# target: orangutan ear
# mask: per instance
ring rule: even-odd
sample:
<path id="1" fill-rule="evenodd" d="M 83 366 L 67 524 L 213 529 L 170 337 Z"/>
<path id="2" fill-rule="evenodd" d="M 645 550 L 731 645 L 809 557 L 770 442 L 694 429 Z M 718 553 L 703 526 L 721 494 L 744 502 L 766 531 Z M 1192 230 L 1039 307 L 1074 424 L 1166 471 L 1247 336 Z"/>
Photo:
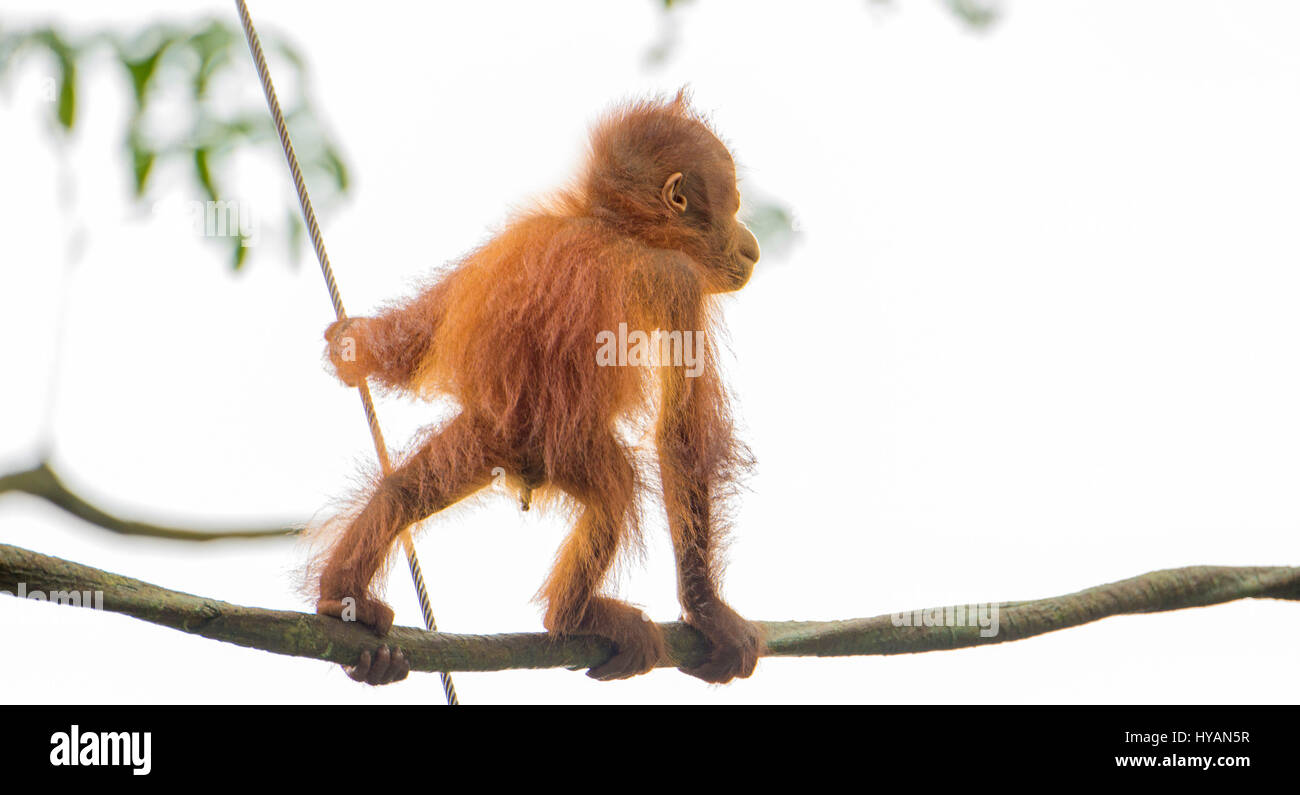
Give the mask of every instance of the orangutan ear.
<path id="1" fill-rule="evenodd" d="M 681 193 L 681 187 L 684 180 L 684 174 L 677 172 L 670 176 L 664 184 L 661 191 L 661 198 L 668 207 L 679 213 L 685 212 L 687 205 L 686 197 Z"/>

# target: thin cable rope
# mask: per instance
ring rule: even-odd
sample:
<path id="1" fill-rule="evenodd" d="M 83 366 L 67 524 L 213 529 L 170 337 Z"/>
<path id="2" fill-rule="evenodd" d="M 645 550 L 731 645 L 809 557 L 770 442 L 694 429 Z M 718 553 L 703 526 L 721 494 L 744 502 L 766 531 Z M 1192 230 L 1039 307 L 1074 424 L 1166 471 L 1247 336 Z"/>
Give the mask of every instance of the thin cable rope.
<path id="1" fill-rule="evenodd" d="M 342 321 L 347 317 L 296 155 L 293 148 L 258 36 L 254 28 L 245 0 L 235 0 L 239 16 L 292 177 L 302 212 L 337 318 Z M 426 585 L 409 529 L 402 530 L 401 538 L 425 623 L 429 631 L 438 631 L 428 596 Z M 387 476 L 391 471 L 391 463 L 379 424 L 367 381 L 363 379 L 358 388 L 382 473 Z M 440 676 L 448 705 L 460 705 L 450 673 L 441 671 Z"/>

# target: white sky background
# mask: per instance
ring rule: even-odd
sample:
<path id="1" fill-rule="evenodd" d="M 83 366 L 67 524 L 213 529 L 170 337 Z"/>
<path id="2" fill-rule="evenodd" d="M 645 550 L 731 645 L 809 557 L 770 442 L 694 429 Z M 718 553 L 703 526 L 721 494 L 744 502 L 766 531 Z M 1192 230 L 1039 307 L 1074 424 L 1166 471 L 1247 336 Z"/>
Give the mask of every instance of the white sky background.
<path id="1" fill-rule="evenodd" d="M 728 303 L 732 382 L 759 467 L 740 508 L 725 592 L 740 612 L 756 619 L 842 619 L 945 603 L 1040 598 L 1173 566 L 1295 564 L 1300 556 L 1300 312 L 1300 50 L 1300 6 L 1284 2 L 1014 2 L 989 35 L 972 34 L 932 1 L 880 14 L 861 2 L 698 2 L 680 13 L 682 41 L 663 69 L 644 66 L 662 20 L 655 3 L 320 3 L 252 1 L 259 27 L 286 32 L 310 60 L 318 106 L 345 148 L 357 188 L 322 224 L 348 310 L 362 315 L 484 238 L 510 211 L 569 176 L 589 122 L 613 101 L 688 83 L 742 162 L 745 190 L 779 198 L 798 214 L 804 239 L 784 261 L 763 260 L 751 285 Z M 120 137 L 130 87 L 108 63 L 84 76 L 73 162 L 88 251 L 73 275 L 56 416 L 56 463 L 72 485 L 118 513 L 177 524 L 300 520 L 323 508 L 373 453 L 355 394 L 332 381 L 320 359 L 330 305 L 308 250 L 295 271 L 268 229 L 245 274 L 231 275 L 225 250 L 130 202 Z M 1300 636 L 1296 604 L 1247 601 L 1162 615 L 1118 618 L 1014 644 L 918 656 L 763 660 L 753 679 L 717 689 L 670 670 L 608 685 L 565 671 L 456 674 L 465 702 L 1295 702 Z M 424 674 L 385 689 L 354 685 L 332 665 L 250 651 L 122 617 L 7 599 L 0 601 L 0 702 L 440 702 L 438 678 Z M 0 470 L 29 465 L 44 411 L 69 222 L 56 201 L 57 161 L 40 96 L 41 63 L 27 62 L 0 103 L 0 333 L 6 341 L 0 416 Z M 117 538 L 29 497 L 0 498 L 0 540 L 232 603 L 305 610 L 288 577 L 299 559 L 292 542 L 188 544 Z M 467 634 L 540 630 L 539 608 L 530 602 L 566 529 L 497 498 L 428 523 L 419 546 L 440 626 Z M 3 22 L 136 29 L 157 19 L 235 14 L 231 2 L 105 4 L 9 0 Z M 627 570 L 618 589 L 660 621 L 677 617 L 670 547 L 659 519 L 646 565 Z M 278 153 L 242 162 L 236 194 L 277 218 L 290 186 Z M 386 398 L 378 410 L 393 445 L 437 415 L 428 405 Z M 420 625 L 418 607 L 402 566 L 388 591 L 402 624 Z M 193 197 L 163 178 L 151 199 Z M 242 92 L 261 109 L 251 66 Z"/>

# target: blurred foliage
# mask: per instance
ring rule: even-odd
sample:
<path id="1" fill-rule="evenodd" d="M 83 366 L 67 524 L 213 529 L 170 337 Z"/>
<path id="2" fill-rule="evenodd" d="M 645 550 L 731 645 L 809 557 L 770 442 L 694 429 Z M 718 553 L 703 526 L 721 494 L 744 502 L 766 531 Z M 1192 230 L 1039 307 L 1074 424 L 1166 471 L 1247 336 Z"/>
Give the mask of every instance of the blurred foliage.
<path id="1" fill-rule="evenodd" d="M 25 31 L 0 30 L 0 79 L 7 75 L 24 54 L 45 55 L 53 64 L 55 88 L 51 122 L 59 138 L 71 136 L 78 122 L 79 74 L 90 59 L 109 54 L 131 86 L 132 106 L 123 136 L 136 202 L 145 200 L 151 177 L 165 161 L 184 164 L 202 201 L 220 203 L 233 154 L 245 147 L 271 146 L 278 155 L 281 146 L 263 102 L 233 112 L 220 107 L 209 90 L 214 81 L 233 68 L 245 73 L 238 78 L 257 81 L 239 27 L 212 19 L 190 25 L 155 24 L 130 37 L 106 31 L 75 37 L 49 27 Z M 349 190 L 348 171 L 336 144 L 324 130 L 306 92 L 307 77 L 304 59 L 282 39 L 267 38 L 267 49 L 279 56 L 279 83 L 292 89 L 281 97 L 305 177 L 323 204 L 328 204 Z M 242 268 L 249 250 L 241 230 L 215 239 L 230 246 L 232 268 Z M 291 258 L 296 260 L 303 231 L 295 204 L 285 204 Z"/>
<path id="2" fill-rule="evenodd" d="M 793 212 L 785 205 L 767 200 L 757 200 L 745 211 L 742 218 L 758 238 L 765 257 L 783 258 L 798 240 L 801 234 L 796 225 Z M 681 9 L 692 4 L 695 0 L 653 0 L 663 9 L 658 36 L 645 53 L 645 62 L 648 68 L 659 68 L 670 60 L 681 39 Z M 1001 0 L 938 0 L 960 22 L 971 30 L 985 31 L 1001 18 Z M 869 7 L 894 9 L 901 6 L 901 0 L 866 0 Z"/>
<path id="3" fill-rule="evenodd" d="M 754 234 L 759 241 L 763 258 L 770 261 L 784 259 L 798 241 L 802 233 L 799 229 L 792 211 L 786 205 L 766 200 L 759 200 L 742 213 L 742 220 Z"/>
<path id="4" fill-rule="evenodd" d="M 645 53 L 646 66 L 655 67 L 662 66 L 670 59 L 680 40 L 679 10 L 692 4 L 695 0 L 654 0 L 662 9 L 660 31 L 655 41 Z M 1002 17 L 1001 0 L 939 0 L 942 6 L 959 21 L 972 30 L 985 31 Z M 868 6 L 875 9 L 895 9 L 901 6 L 901 0 L 865 0 Z"/>
<path id="5" fill-rule="evenodd" d="M 957 19 L 975 29 L 983 29 L 998 21 L 1001 15 L 1000 0 L 939 0 Z M 655 0 L 667 13 L 689 4 L 693 0 Z M 868 0 L 869 5 L 892 7 L 900 4 L 900 0 Z"/>
<path id="6" fill-rule="evenodd" d="M 77 129 L 80 81 L 91 59 L 106 57 L 118 65 L 130 89 L 131 104 L 122 138 L 135 201 L 145 202 L 153 175 L 169 163 L 179 163 L 190 177 L 193 190 L 205 202 L 225 202 L 233 155 L 242 149 L 269 147 L 279 153 L 279 142 L 263 102 L 234 110 L 221 107 L 215 95 L 228 100 L 230 92 L 210 90 L 215 81 L 234 68 L 246 73 L 238 78 L 255 81 L 240 28 L 213 18 L 187 25 L 160 22 L 132 35 L 103 31 L 74 36 L 51 27 L 19 31 L 0 28 L 0 80 L 8 76 L 25 56 L 43 57 L 53 71 L 50 120 L 58 141 L 68 138 Z M 308 95 L 305 61 L 295 49 L 280 38 L 265 37 L 267 49 L 277 56 L 281 97 L 303 170 L 319 204 L 327 206 L 349 190 L 349 171 L 337 145 L 325 131 Z M 791 210 L 777 202 L 761 201 L 752 204 L 743 215 L 769 257 L 782 257 L 798 238 Z M 280 211 L 286 220 L 291 261 L 297 261 L 305 233 L 296 205 L 289 199 Z M 208 236 L 229 247 L 232 268 L 242 269 L 251 250 L 241 229 L 224 236 Z M 665 14 L 666 31 L 647 58 L 652 65 L 668 59 L 677 38 L 674 13 Z M 983 5 L 975 0 L 944 0 L 951 9 L 974 26 L 988 21 L 976 23 Z M 669 13 L 690 0 L 658 0 Z"/>
<path id="7" fill-rule="evenodd" d="M 940 0 L 941 4 L 959 21 L 975 31 L 983 31 L 999 20 L 1001 16 L 1001 4 L 999 0 Z M 868 0 L 871 5 L 877 7 L 896 7 L 901 5 L 901 0 Z"/>
<path id="8" fill-rule="evenodd" d="M 951 12 L 972 28 L 979 30 L 985 29 L 1000 19 L 1001 14 L 1000 3 L 990 0 L 944 0 Z"/>

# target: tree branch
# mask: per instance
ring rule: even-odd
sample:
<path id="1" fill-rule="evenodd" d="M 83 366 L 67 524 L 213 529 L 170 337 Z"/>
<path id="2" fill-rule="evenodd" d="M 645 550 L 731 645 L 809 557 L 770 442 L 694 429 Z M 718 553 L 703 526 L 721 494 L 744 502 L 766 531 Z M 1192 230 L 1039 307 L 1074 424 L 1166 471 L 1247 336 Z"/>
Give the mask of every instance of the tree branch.
<path id="1" fill-rule="evenodd" d="M 998 634 L 982 637 L 980 626 L 896 626 L 896 616 L 817 622 L 759 622 L 767 634 L 768 656 L 836 656 L 909 653 L 967 647 L 1017 640 L 1122 614 L 1156 612 L 1254 598 L 1300 600 L 1300 568 L 1199 566 L 1159 571 L 1062 596 L 998 605 Z M 311 614 L 246 607 L 184 593 L 10 545 L 0 545 L 0 591 L 41 591 L 54 602 L 74 591 L 102 591 L 102 608 L 197 635 L 280 654 L 351 664 L 380 641 L 359 626 Z M 404 649 L 414 671 L 486 671 L 564 667 L 585 668 L 604 662 L 613 650 L 607 641 L 594 637 L 552 638 L 542 632 L 482 636 L 432 632 L 395 626 L 384 642 Z M 709 646 L 700 634 L 683 623 L 662 624 L 670 655 L 660 667 L 691 666 L 702 662 Z M 922 612 L 943 618 L 943 610 Z"/>
<path id="2" fill-rule="evenodd" d="M 173 527 L 121 519 L 96 507 L 69 489 L 56 474 L 48 462 L 42 462 L 32 469 L 0 476 L 0 492 L 23 492 L 40 498 L 89 523 L 118 534 L 192 541 L 206 541 L 222 539 L 244 539 L 292 535 L 298 532 L 297 528 L 289 527 L 230 529 L 203 529 Z"/>

